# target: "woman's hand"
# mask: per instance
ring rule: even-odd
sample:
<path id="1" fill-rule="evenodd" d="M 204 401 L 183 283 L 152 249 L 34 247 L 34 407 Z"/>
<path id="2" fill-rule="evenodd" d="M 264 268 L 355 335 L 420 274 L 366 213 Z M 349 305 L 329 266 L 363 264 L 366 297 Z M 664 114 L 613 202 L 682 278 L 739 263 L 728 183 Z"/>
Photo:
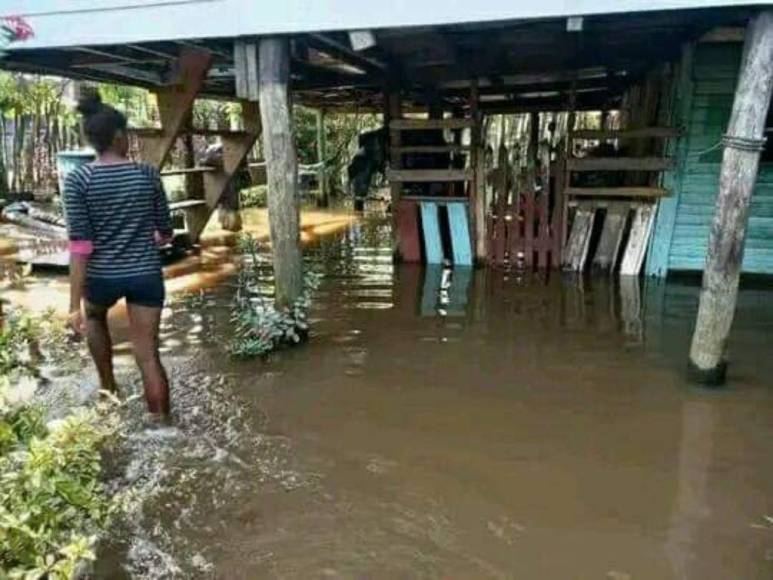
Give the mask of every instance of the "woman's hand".
<path id="1" fill-rule="evenodd" d="M 75 334 L 80 337 L 84 334 L 85 330 L 85 326 L 84 317 L 81 309 L 77 309 L 70 312 L 68 316 L 68 325 Z"/>

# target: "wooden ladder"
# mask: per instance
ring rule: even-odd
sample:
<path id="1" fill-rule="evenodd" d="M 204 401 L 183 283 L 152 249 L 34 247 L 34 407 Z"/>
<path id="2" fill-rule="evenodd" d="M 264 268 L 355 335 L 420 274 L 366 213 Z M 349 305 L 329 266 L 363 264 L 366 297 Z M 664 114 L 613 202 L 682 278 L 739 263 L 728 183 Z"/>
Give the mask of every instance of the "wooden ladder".
<path id="1" fill-rule="evenodd" d="M 439 222 L 439 206 L 445 206 L 447 210 L 452 259 L 456 265 L 472 266 L 473 256 L 467 197 L 452 197 L 403 196 L 403 184 L 408 183 L 451 183 L 458 182 L 471 183 L 474 178 L 474 167 L 470 162 L 465 169 L 442 168 L 430 169 L 403 169 L 403 156 L 407 154 L 470 153 L 471 147 L 457 143 L 442 145 L 414 145 L 404 144 L 403 133 L 413 131 L 474 129 L 474 119 L 462 118 L 428 119 L 392 119 L 389 124 L 391 165 L 387 172 L 387 177 L 392 186 L 393 204 L 401 258 L 407 262 L 418 262 L 422 261 L 421 242 L 423 238 L 424 260 L 430 264 L 440 264 L 444 259 Z"/>
<path id="2" fill-rule="evenodd" d="M 170 210 L 183 212 L 186 228 L 191 243 L 197 243 L 212 214 L 216 209 L 229 182 L 244 161 L 261 132 L 260 112 L 258 102 L 241 101 L 244 131 L 227 131 L 190 128 L 188 124 L 195 101 L 203 86 L 212 62 L 212 55 L 206 50 L 186 50 L 180 54 L 178 80 L 175 84 L 155 89 L 158 104 L 161 127 L 156 129 L 132 129 L 138 140 L 141 160 L 161 170 L 162 176 L 181 175 L 197 175 L 203 179 L 202 197 L 189 197 L 183 201 L 170 204 Z M 194 167 L 162 171 L 162 169 L 177 138 L 187 133 L 208 136 L 219 136 L 223 146 L 223 163 L 218 167 Z"/>

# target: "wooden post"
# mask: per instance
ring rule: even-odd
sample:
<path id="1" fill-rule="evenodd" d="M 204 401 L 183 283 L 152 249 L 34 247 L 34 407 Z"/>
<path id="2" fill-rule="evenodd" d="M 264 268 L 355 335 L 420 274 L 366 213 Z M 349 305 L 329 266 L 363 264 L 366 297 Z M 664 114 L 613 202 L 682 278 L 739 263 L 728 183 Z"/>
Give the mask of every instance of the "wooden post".
<path id="1" fill-rule="evenodd" d="M 761 149 L 764 143 L 765 120 L 773 88 L 773 11 L 766 11 L 759 14 L 752 19 L 747 29 L 741 68 L 727 133 L 723 140 L 724 149 L 719 181 L 719 189 L 714 218 L 709 238 L 707 262 L 705 267 L 698 314 L 690 354 L 690 368 L 695 378 L 707 384 L 720 384 L 724 382 L 726 370 L 726 347 L 736 305 L 743 254 L 750 199 L 756 180 Z"/>
<path id="2" fill-rule="evenodd" d="M 318 173 L 319 192 L 318 207 L 328 207 L 329 203 L 327 169 L 324 164 L 327 158 L 326 136 L 325 125 L 325 109 L 318 109 L 316 116 L 316 134 L 318 162 L 322 165 Z"/>
<path id="3" fill-rule="evenodd" d="M 402 155 L 399 150 L 401 143 L 401 131 L 391 128 L 391 122 L 402 118 L 402 95 L 399 91 L 388 89 L 385 93 L 385 123 L 389 136 L 389 169 L 398 171 L 402 166 Z M 397 261 L 402 261 L 402 253 L 399 232 L 397 226 L 401 209 L 400 200 L 402 196 L 403 185 L 401 181 L 390 180 L 390 184 L 393 233 L 394 256 Z"/>
<path id="4" fill-rule="evenodd" d="M 484 265 L 487 259 L 486 236 L 485 153 L 484 155 L 485 141 L 482 131 L 482 117 L 479 107 L 478 79 L 473 79 L 471 85 L 470 106 L 473 123 L 471 138 L 471 144 L 470 167 L 473 172 L 473 179 L 471 183 L 470 203 L 471 213 L 471 229 L 473 234 L 475 258 L 477 265 Z"/>
<path id="5" fill-rule="evenodd" d="M 288 89 L 289 73 L 289 42 L 286 38 L 271 37 L 260 40 L 259 50 L 260 108 L 262 120 L 264 152 L 267 165 L 268 206 L 274 268 L 276 300 L 278 308 L 290 307 L 302 292 L 302 267 L 300 242 L 297 161 L 295 146 L 291 131 L 291 118 Z"/>

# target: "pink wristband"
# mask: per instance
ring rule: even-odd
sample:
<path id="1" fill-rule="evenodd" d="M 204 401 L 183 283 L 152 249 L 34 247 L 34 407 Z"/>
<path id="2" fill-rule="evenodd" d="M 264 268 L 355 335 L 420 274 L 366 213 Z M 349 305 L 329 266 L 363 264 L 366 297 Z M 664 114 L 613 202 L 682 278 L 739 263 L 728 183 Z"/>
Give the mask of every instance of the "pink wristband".
<path id="1" fill-rule="evenodd" d="M 93 252 L 93 242 L 86 240 L 80 240 L 76 241 L 70 241 L 69 246 L 69 250 L 71 254 L 82 256 L 90 256 Z"/>

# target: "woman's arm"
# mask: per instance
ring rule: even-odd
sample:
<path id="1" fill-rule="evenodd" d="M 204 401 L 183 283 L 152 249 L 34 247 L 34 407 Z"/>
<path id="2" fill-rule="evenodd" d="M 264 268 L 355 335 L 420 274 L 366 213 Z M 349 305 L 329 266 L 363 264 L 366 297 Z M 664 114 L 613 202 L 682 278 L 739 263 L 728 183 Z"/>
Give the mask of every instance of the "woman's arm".
<path id="1" fill-rule="evenodd" d="M 65 182 L 64 195 L 64 201 L 68 230 L 70 258 L 70 298 L 69 321 L 70 325 L 75 332 L 80 334 L 83 330 L 82 304 L 85 292 L 87 265 L 88 260 L 93 250 L 93 234 L 85 200 L 85 192 L 88 185 L 88 178 L 84 170 L 76 170 L 69 174 Z"/>
<path id="2" fill-rule="evenodd" d="M 71 327 L 76 333 L 81 334 L 84 329 L 84 323 L 82 309 L 82 304 L 85 294 L 86 274 L 87 268 L 88 256 L 81 255 L 71 252 L 70 265 L 70 305 L 68 321 Z"/>

